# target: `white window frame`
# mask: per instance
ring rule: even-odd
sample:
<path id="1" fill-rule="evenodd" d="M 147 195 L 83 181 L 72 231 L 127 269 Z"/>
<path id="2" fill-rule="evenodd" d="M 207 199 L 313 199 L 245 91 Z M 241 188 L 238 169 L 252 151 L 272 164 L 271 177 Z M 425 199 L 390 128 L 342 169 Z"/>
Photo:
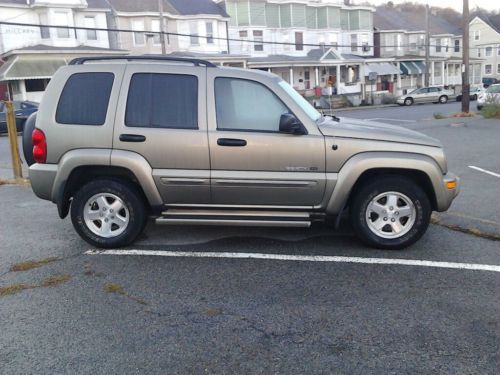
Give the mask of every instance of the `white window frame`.
<path id="1" fill-rule="evenodd" d="M 493 54 L 493 47 L 489 46 L 490 47 L 485 47 L 485 57 L 491 57 Z"/>
<path id="2" fill-rule="evenodd" d="M 156 32 L 160 32 L 161 28 L 161 23 L 160 25 L 161 20 L 159 19 L 152 19 L 151 22 L 151 31 Z M 156 33 L 153 36 L 152 40 L 152 44 L 155 46 L 157 46 L 161 45 L 161 41 L 160 34 Z"/>
<path id="3" fill-rule="evenodd" d="M 493 72 L 492 68 L 493 70 L 492 64 L 485 64 L 484 67 L 484 74 L 487 75 L 491 75 Z M 487 67 L 489 67 L 489 72 L 487 72 Z"/>
<path id="4" fill-rule="evenodd" d="M 479 41 L 480 39 L 480 30 L 476 30 L 473 32 L 473 36 L 475 41 Z"/>
<path id="5" fill-rule="evenodd" d="M 497 74 L 500 74 L 500 63 L 498 63 L 497 66 Z"/>
<path id="6" fill-rule="evenodd" d="M 69 24 L 69 16 L 68 12 L 65 12 L 58 11 L 54 12 L 54 17 L 56 17 L 54 24 L 58 26 L 68 26 Z M 56 35 L 57 39 L 67 39 L 71 38 L 70 29 L 68 28 L 56 28 Z M 65 21 L 61 20 L 64 15 Z M 60 17 L 60 20 L 56 19 Z"/>
<path id="7" fill-rule="evenodd" d="M 461 46 L 460 43 L 460 39 L 455 39 L 454 42 L 453 48 L 454 53 L 460 53 Z"/>
<path id="8" fill-rule="evenodd" d="M 351 34 L 350 37 L 351 52 L 358 52 L 358 34 Z"/>
<path id="9" fill-rule="evenodd" d="M 239 30 L 238 34 L 241 41 L 240 49 L 244 52 L 248 52 L 249 47 L 248 38 L 248 30 Z"/>
<path id="10" fill-rule="evenodd" d="M 440 38 L 436 38 L 435 41 L 435 52 L 437 53 L 441 53 L 442 51 L 442 39 Z"/>
<path id="11" fill-rule="evenodd" d="M 142 19 L 138 20 L 132 20 L 131 24 L 133 30 L 138 31 L 133 33 L 132 37 L 134 46 L 143 46 L 146 44 L 144 30 L 144 21 L 145 20 Z"/>
<path id="12" fill-rule="evenodd" d="M 500 56 L 500 44 L 498 44 L 497 47 L 497 56 Z"/>
<path id="13" fill-rule="evenodd" d="M 96 17 L 94 16 L 85 15 L 84 18 L 84 24 L 86 28 L 94 28 L 94 30 L 85 30 L 85 34 L 86 40 L 95 41 L 99 40 L 99 36 L 97 30 L 95 30 L 96 26 Z M 90 36 L 96 36 L 94 37 L 88 37 L 90 33 Z"/>
<path id="14" fill-rule="evenodd" d="M 190 21 L 189 23 L 190 45 L 193 46 L 200 46 L 199 29 L 198 21 Z"/>
<path id="15" fill-rule="evenodd" d="M 214 44 L 214 23 L 210 21 L 209 21 L 205 22 L 206 39 L 206 43 L 209 44 Z"/>
<path id="16" fill-rule="evenodd" d="M 264 31 L 262 30 L 252 30 L 253 47 L 253 51 L 256 52 L 263 52 L 264 50 L 264 46 L 263 42 L 264 38 Z M 255 34 L 256 32 L 259 33 L 260 31 L 261 35 L 260 36 L 256 36 Z M 258 47 L 259 49 L 256 48 Z"/>

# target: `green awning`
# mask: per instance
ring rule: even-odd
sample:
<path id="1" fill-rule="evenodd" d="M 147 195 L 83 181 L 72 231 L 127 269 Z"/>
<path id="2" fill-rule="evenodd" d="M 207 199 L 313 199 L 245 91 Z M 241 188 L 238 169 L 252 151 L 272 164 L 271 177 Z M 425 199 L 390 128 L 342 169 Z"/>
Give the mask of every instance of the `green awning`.
<path id="1" fill-rule="evenodd" d="M 22 80 L 29 79 L 38 79 L 51 78 L 58 69 L 66 64 L 66 60 L 63 58 L 46 58 L 42 57 L 38 58 L 27 58 L 17 57 L 17 58 L 7 62 L 0 67 L 0 81 Z"/>
<path id="2" fill-rule="evenodd" d="M 425 72 L 425 64 L 421 61 L 401 61 L 400 64 L 400 68 L 402 72 L 403 75 L 420 74 L 426 73 Z"/>

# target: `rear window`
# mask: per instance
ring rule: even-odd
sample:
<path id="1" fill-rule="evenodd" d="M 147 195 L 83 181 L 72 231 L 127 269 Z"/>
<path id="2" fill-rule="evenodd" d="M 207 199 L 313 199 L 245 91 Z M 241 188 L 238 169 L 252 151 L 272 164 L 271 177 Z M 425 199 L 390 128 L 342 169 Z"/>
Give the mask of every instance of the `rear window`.
<path id="1" fill-rule="evenodd" d="M 96 126 L 103 125 L 105 121 L 111 92 L 115 74 L 107 72 L 89 72 L 87 73 L 76 73 L 70 76 L 65 85 L 61 94 L 57 108 L 56 115 L 56 122 L 61 124 L 84 125 L 92 125 Z"/>
<path id="2" fill-rule="evenodd" d="M 125 125 L 131 127 L 142 127 L 188 129 L 198 129 L 198 81 L 197 76 L 177 74 L 149 73 L 137 73 L 132 75 L 128 94 L 125 121 Z"/>

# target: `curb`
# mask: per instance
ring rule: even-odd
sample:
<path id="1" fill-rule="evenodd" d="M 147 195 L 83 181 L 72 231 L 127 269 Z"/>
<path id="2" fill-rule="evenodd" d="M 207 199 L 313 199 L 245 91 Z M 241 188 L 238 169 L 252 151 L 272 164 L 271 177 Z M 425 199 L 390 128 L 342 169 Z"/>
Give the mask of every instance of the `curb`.
<path id="1" fill-rule="evenodd" d="M 395 107 L 399 107 L 399 105 L 395 104 L 387 104 L 387 105 L 367 106 L 350 107 L 336 108 L 332 108 L 333 111 L 353 111 L 358 110 L 375 109 L 382 108 Z"/>

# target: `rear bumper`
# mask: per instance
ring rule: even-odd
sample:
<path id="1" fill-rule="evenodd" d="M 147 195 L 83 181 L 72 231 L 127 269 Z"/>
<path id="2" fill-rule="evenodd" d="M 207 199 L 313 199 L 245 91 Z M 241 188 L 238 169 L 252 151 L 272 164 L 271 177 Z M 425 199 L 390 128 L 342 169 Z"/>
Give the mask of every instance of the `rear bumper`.
<path id="1" fill-rule="evenodd" d="M 54 202 L 55 200 L 52 195 L 55 180 L 58 170 L 58 164 L 41 164 L 35 163 L 29 167 L 29 175 L 32 188 L 36 196 L 42 199 L 49 200 Z"/>
<path id="2" fill-rule="evenodd" d="M 437 211 L 441 212 L 448 210 L 451 205 L 453 201 L 459 193 L 460 189 L 460 181 L 459 177 L 452 173 L 448 173 L 443 176 L 441 187 L 441 192 L 436 192 L 437 202 Z"/>

